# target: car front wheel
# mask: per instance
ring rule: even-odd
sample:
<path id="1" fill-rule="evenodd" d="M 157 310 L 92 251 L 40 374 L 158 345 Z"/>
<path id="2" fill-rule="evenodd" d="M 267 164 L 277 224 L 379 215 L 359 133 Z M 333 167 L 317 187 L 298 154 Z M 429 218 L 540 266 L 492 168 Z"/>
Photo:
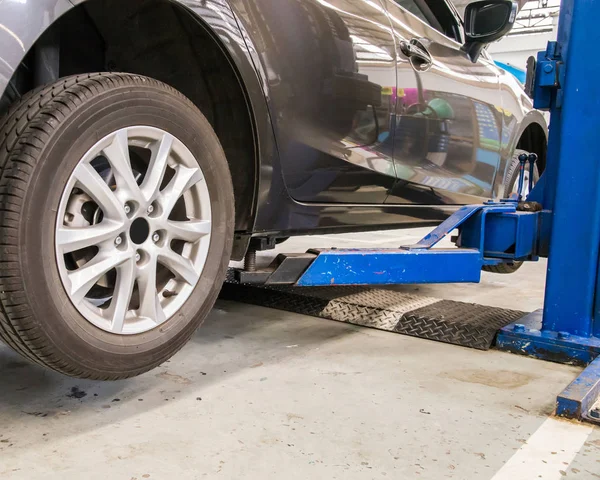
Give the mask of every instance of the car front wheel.
<path id="1" fill-rule="evenodd" d="M 227 161 L 213 129 L 196 107 L 179 92 L 153 79 L 130 74 L 102 73 L 64 78 L 53 85 L 30 93 L 8 112 L 0 126 L 0 234 L 2 238 L 0 253 L 0 338 L 25 357 L 63 373 L 78 377 L 112 380 L 141 374 L 167 360 L 185 344 L 212 308 L 227 269 L 233 237 L 234 197 Z"/>

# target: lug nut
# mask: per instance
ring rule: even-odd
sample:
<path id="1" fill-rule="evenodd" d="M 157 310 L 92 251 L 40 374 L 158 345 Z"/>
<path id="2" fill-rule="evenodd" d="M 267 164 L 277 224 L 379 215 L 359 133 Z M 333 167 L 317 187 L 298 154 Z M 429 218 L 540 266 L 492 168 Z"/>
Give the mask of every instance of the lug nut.
<path id="1" fill-rule="evenodd" d="M 154 206 L 153 205 L 149 205 L 147 209 L 147 213 L 149 214 L 153 213 L 154 209 Z"/>
<path id="2" fill-rule="evenodd" d="M 121 245 L 122 241 L 123 241 L 121 237 L 119 236 L 120 237 L 116 237 L 114 242 L 116 246 L 117 246 Z"/>
<path id="3" fill-rule="evenodd" d="M 160 239 L 160 235 L 158 233 L 154 233 L 152 237 L 152 239 L 156 244 Z"/>
<path id="4" fill-rule="evenodd" d="M 141 260 L 141 256 L 140 253 L 136 253 L 135 258 L 136 262 L 139 262 Z"/>

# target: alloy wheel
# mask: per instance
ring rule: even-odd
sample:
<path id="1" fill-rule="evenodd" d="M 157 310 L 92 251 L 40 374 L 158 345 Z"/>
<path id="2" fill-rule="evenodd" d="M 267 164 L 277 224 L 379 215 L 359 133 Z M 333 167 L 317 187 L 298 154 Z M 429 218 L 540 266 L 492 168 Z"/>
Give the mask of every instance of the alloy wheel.
<path id="1" fill-rule="evenodd" d="M 132 126 L 109 134 L 94 145 L 77 164 L 62 194 L 58 212 L 55 237 L 56 256 L 61 280 L 71 302 L 87 321 L 109 333 L 125 335 L 138 334 L 154 329 L 176 314 L 193 292 L 205 265 L 211 238 L 211 209 L 210 196 L 202 171 L 193 155 L 183 143 L 166 131 L 149 126 Z"/>

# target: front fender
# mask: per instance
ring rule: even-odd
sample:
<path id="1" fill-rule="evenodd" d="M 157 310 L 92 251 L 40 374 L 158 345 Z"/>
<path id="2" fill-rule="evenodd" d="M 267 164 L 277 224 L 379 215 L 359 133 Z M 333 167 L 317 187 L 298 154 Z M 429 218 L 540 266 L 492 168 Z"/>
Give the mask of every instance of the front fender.
<path id="1" fill-rule="evenodd" d="M 256 175 L 258 180 L 255 195 L 258 196 L 261 189 L 271 190 L 273 166 L 279 162 L 269 114 L 265 97 L 268 93 L 268 87 L 255 65 L 253 57 L 255 50 L 248 35 L 240 26 L 229 4 L 230 0 L 165 0 L 178 4 L 188 10 L 217 40 L 228 57 L 237 74 L 246 96 L 255 132 L 257 156 Z M 73 9 L 84 5 L 91 0 L 9 0 L 0 0 L 0 102 L 15 71 L 42 34 L 63 15 Z"/>
<path id="2" fill-rule="evenodd" d="M 0 98 L 2 97 L 13 74 L 28 52 L 43 32 L 61 16 L 74 6 L 67 0 L 26 0 L 14 1 L 0 0 Z"/>
<path id="3" fill-rule="evenodd" d="M 510 151 L 513 152 L 517 147 L 518 142 L 521 140 L 526 129 L 533 124 L 539 125 L 542 129 L 545 135 L 546 141 L 546 145 L 548 141 L 548 125 L 545 117 L 540 111 L 536 110 L 529 110 L 524 116 L 519 124 L 518 128 L 513 136 L 511 140 L 510 147 Z M 504 173 L 506 174 L 506 170 Z"/>

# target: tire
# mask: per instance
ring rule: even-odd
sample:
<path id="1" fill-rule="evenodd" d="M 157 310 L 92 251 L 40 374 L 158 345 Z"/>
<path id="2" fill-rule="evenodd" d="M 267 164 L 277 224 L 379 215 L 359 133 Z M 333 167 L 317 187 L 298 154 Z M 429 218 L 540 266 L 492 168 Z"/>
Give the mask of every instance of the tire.
<path id="1" fill-rule="evenodd" d="M 504 187 L 505 197 L 508 198 L 515 188 L 519 177 L 520 167 L 519 156 L 524 153 L 529 154 L 527 151 L 517 149 L 514 153 L 505 179 Z M 510 274 L 515 272 L 522 266 L 523 262 L 515 261 L 516 262 L 503 263 L 496 265 L 487 265 L 482 267 L 483 271 L 500 274 Z M 539 172 L 536 164 L 534 171 L 534 185 L 539 179 Z M 528 164 L 526 168 L 529 168 Z"/>
<path id="2" fill-rule="evenodd" d="M 517 262 L 503 263 L 496 265 L 483 265 L 482 270 L 487 272 L 499 274 L 511 274 L 515 272 L 522 266 L 523 262 L 515 261 Z"/>
<path id="3" fill-rule="evenodd" d="M 24 357 L 69 376 L 101 380 L 115 380 L 139 375 L 161 364 L 183 347 L 211 310 L 225 276 L 232 247 L 234 223 L 234 193 L 225 154 L 209 122 L 188 99 L 170 87 L 147 77 L 118 73 L 97 73 L 70 77 L 28 94 L 0 120 L 0 293 L 0 338 Z M 139 182 L 136 176 L 130 189 L 140 196 L 144 185 L 154 192 L 152 207 L 136 203 L 124 205 L 122 243 L 104 239 L 94 247 L 96 256 L 71 270 L 65 266 L 75 253 L 63 245 L 62 233 L 71 214 L 60 216 L 64 204 L 69 206 L 75 195 L 88 195 L 77 174 L 94 163 L 84 161 L 100 139 L 127 139 L 140 128 L 164 138 L 173 138 L 165 157 L 162 174 L 153 176 L 149 161 Z M 107 249 L 108 241 L 124 260 L 102 276 L 105 285 L 110 285 L 112 273 L 116 272 L 110 306 L 89 300 L 87 295 L 75 302 L 75 279 L 67 292 L 65 281 Z M 150 229 L 157 225 L 183 225 L 173 212 L 187 211 L 193 203 L 198 212 L 208 212 L 202 231 L 188 241 L 166 231 L 163 244 L 150 231 L 134 236 L 134 224 Z M 108 154 L 108 184 L 114 198 L 126 191 Z M 109 211 L 98 201 L 88 228 L 103 225 Z M 154 265 L 165 279 L 159 286 L 159 273 L 145 273 L 146 287 L 141 287 L 139 272 L 148 265 Z M 108 311 L 110 329 L 96 324 L 88 318 L 101 318 Z M 134 146 L 126 143 L 131 172 L 138 159 L 133 153 Z M 172 258 L 173 271 L 161 263 L 175 251 L 177 242 L 182 244 Z M 189 171 L 193 179 L 181 187 L 176 181 Z M 116 285 L 126 293 L 120 310 Z M 147 307 L 157 311 L 156 316 L 137 314 Z M 124 311 L 120 331 L 115 325 L 118 312 Z M 117 262 L 115 255 L 106 253 L 107 262 Z M 97 282 L 90 288 L 111 290 Z M 135 277 L 120 276 L 129 268 Z M 135 328 L 125 332 L 131 318 Z M 180 265 L 189 266 L 187 278 Z M 158 152 L 152 165 L 160 165 Z M 149 152 L 151 147 L 134 147 Z M 123 138 L 114 132 L 127 132 Z"/>

